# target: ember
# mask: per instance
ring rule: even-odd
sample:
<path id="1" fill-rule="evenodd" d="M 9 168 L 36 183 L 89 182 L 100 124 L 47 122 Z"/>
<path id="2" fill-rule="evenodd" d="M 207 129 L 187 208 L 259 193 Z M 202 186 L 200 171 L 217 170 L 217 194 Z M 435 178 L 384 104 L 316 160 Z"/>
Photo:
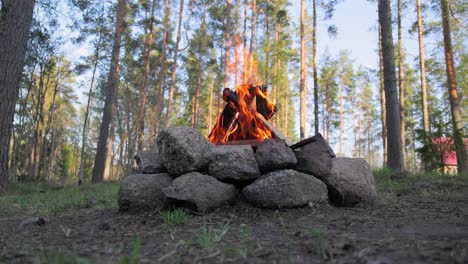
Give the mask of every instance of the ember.
<path id="1" fill-rule="evenodd" d="M 262 85 L 245 84 L 237 86 L 235 93 L 227 87 L 223 92 L 223 99 L 227 104 L 222 112 L 217 118 L 216 123 L 209 136 L 208 140 L 214 144 L 223 144 L 229 141 L 237 141 L 256 140 L 261 141 L 268 138 L 273 138 L 272 129 L 266 121 L 270 119 L 277 111 L 276 107 L 267 97 L 266 86 Z"/>

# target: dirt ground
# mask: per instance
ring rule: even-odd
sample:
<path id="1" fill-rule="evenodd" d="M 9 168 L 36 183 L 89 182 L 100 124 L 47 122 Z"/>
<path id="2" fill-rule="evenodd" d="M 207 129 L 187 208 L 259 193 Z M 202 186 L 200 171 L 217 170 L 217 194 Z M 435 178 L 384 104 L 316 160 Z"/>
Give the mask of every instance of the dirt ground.
<path id="1" fill-rule="evenodd" d="M 454 188 L 446 188 L 444 183 L 430 182 L 418 182 L 403 191 L 380 193 L 379 202 L 374 208 L 338 208 L 327 205 L 320 205 L 288 210 L 261 210 L 241 202 L 234 205 L 228 205 L 207 215 L 191 215 L 185 224 L 174 226 L 165 224 L 158 212 L 137 214 L 119 213 L 117 208 L 99 209 L 85 209 L 47 217 L 44 225 L 18 225 L 25 218 L 20 216 L 6 218 L 0 217 L 0 263 L 52 262 L 60 263 L 132 263 L 139 261 L 143 263 L 231 263 L 381 263 L 468 263 L 468 181 Z"/>

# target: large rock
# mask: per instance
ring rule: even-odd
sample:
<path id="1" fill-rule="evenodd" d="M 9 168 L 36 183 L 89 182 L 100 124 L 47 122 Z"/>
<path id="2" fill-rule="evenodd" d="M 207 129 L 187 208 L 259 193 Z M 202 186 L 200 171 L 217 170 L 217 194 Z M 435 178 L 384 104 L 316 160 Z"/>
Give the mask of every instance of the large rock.
<path id="1" fill-rule="evenodd" d="M 309 139 L 312 142 L 294 151 L 298 162 L 296 167 L 296 171 L 297 170 L 304 173 L 311 174 L 319 178 L 324 178 L 330 175 L 332 167 L 332 159 L 336 156 L 334 152 L 331 148 L 327 143 L 320 133 Z"/>
<path id="2" fill-rule="evenodd" d="M 235 146 L 217 146 L 212 148 L 209 154 L 208 174 L 223 181 L 234 182 L 243 182 L 258 179 L 261 175 L 257 165 L 252 147 L 249 145 L 239 145 Z"/>
<path id="3" fill-rule="evenodd" d="M 297 163 L 297 160 L 293 151 L 290 147 L 288 147 L 284 141 L 279 141 L 272 139 L 266 139 L 259 144 L 256 151 L 255 156 L 260 171 L 265 172 L 275 170 L 294 169 Z"/>
<path id="4" fill-rule="evenodd" d="M 333 158 L 331 174 L 322 180 L 328 185 L 329 195 L 330 202 L 337 206 L 344 206 L 348 207 L 355 206 L 369 206 L 375 203 L 377 196 L 374 177 L 370 170 L 367 162 L 361 158 Z"/>
<path id="5" fill-rule="evenodd" d="M 186 207 L 192 210 L 200 212 L 207 212 L 213 210 L 227 202 L 231 201 L 236 196 L 238 191 L 236 187 L 230 184 L 223 183 L 210 176 L 196 172 L 192 172 L 176 178 L 173 182 L 172 185 L 162 190 L 168 199 L 168 203 L 178 206 Z"/>
<path id="6" fill-rule="evenodd" d="M 157 148 L 153 149 L 145 150 L 138 152 L 136 156 L 135 154 L 135 159 L 138 166 L 138 169 L 139 173 L 150 174 L 158 173 L 166 171 L 163 165 L 162 166 L 161 158 L 160 156 Z"/>
<path id="7" fill-rule="evenodd" d="M 118 203 L 120 211 L 138 211 L 157 210 L 163 207 L 166 198 L 162 191 L 163 188 L 169 187 L 173 179 L 169 174 L 165 173 L 159 174 L 134 174 L 124 178 L 121 182 L 118 194 Z"/>
<path id="8" fill-rule="evenodd" d="M 207 159 L 205 156 L 212 146 L 210 142 L 195 129 L 187 126 L 173 126 L 163 130 L 158 134 L 157 143 L 158 151 L 162 158 L 162 163 L 169 173 L 175 175 L 181 175 L 193 171 L 202 171 L 206 170 L 207 163 Z"/>
<path id="9" fill-rule="evenodd" d="M 321 203 L 327 201 L 327 188 L 325 184 L 313 176 L 298 172 L 294 170 L 282 170 L 268 173 L 258 180 L 244 188 L 241 192 L 247 201 L 255 206 L 265 208 L 288 208 L 306 206 L 309 202 L 316 203 Z"/>

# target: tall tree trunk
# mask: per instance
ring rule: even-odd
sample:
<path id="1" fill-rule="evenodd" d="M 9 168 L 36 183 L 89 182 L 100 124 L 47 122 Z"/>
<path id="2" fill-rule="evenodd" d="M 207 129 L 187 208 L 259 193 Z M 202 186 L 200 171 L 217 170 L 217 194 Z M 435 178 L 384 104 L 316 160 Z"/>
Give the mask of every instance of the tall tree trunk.
<path id="1" fill-rule="evenodd" d="M 443 30 L 444 44 L 446 67 L 448 89 L 452 119 L 453 132 L 457 157 L 458 173 L 468 172 L 468 163 L 466 151 L 466 147 L 464 143 L 463 132 L 463 127 L 460 110 L 460 104 L 457 89 L 455 71 L 453 58 L 450 23 L 449 18 L 449 7 L 448 0 L 441 0 L 442 18 Z"/>
<path id="2" fill-rule="evenodd" d="M 229 83 L 229 71 L 228 73 L 230 58 L 230 41 L 231 43 L 230 36 L 230 24 L 231 20 L 230 16 L 231 0 L 227 0 L 226 5 L 226 21 L 225 42 L 225 56 L 224 83 L 224 88 L 228 87 Z"/>
<path id="3" fill-rule="evenodd" d="M 178 24 L 177 34 L 173 61 L 171 75 L 171 83 L 170 87 L 168 100 L 167 104 L 167 108 L 165 122 L 165 127 L 169 127 L 172 111 L 172 103 L 174 95 L 175 83 L 177 67 L 178 53 L 178 49 L 181 38 L 181 27 L 183 15 L 184 5 L 184 0 L 181 0 L 180 3 L 179 15 Z"/>
<path id="4" fill-rule="evenodd" d="M 315 133 L 316 135 L 319 131 L 319 113 L 318 86 L 318 80 L 317 73 L 318 75 L 317 62 L 317 42 L 316 37 L 317 25 L 316 4 L 316 0 L 313 0 L 313 28 L 312 32 L 313 36 L 312 35 L 313 51 L 313 70 L 314 92 L 314 123 Z"/>
<path id="5" fill-rule="evenodd" d="M 157 85 L 156 97 L 155 116 L 155 126 L 154 124 L 155 132 L 152 138 L 155 138 L 156 134 L 159 130 L 161 124 L 162 118 L 162 113 L 164 106 L 164 92 L 166 84 L 166 80 L 167 46 L 168 35 L 170 14 L 171 8 L 169 0 L 165 0 L 165 12 L 163 22 L 163 40 L 161 53 L 160 66 L 159 79 Z"/>
<path id="6" fill-rule="evenodd" d="M 343 129 L 344 121 L 343 123 L 344 105 L 344 98 L 343 94 L 344 90 L 344 62 L 341 62 L 340 68 L 340 72 L 339 91 L 340 104 L 339 117 L 339 155 L 344 157 L 343 152 L 342 146 L 343 136 Z"/>
<path id="7" fill-rule="evenodd" d="M 105 166 L 108 150 L 107 149 L 109 134 L 109 128 L 112 118 L 115 93 L 116 93 L 119 79 L 119 67 L 120 47 L 126 1 L 124 0 L 118 0 L 116 19 L 114 39 L 111 62 L 109 73 L 105 91 L 105 100 L 102 120 L 100 128 L 99 136 L 95 159 L 92 176 L 92 183 L 103 182 Z"/>
<path id="8" fill-rule="evenodd" d="M 28 37 L 34 9 L 35 1 L 31 0 L 16 1 L 12 0 L 4 0 L 0 13 L 0 20 L 3 24 L 0 24 L 0 99 L 0 137 L 0 192 L 8 182 L 9 158 L 9 152 L 10 138 L 13 125 L 13 120 L 15 109 L 15 105 L 18 98 L 19 84 L 21 76 Z"/>
<path id="9" fill-rule="evenodd" d="M 252 9 L 251 28 L 251 32 L 249 48 L 250 59 L 252 60 L 253 59 L 254 47 L 255 34 L 256 24 L 256 0 L 253 0 L 252 3 Z M 253 61 L 251 61 L 249 65 L 252 67 Z"/>
<path id="10" fill-rule="evenodd" d="M 424 137 L 425 137 L 424 142 L 426 143 L 426 137 L 429 135 L 430 129 L 428 113 L 427 96 L 426 74 L 425 65 L 424 50 L 423 37 L 422 22 L 421 7 L 420 0 L 417 0 L 417 14 L 418 32 L 419 54 L 420 69 L 421 89 L 421 100 L 423 115 L 423 126 L 425 134 Z"/>
<path id="11" fill-rule="evenodd" d="M 100 30 L 99 34 L 98 39 L 95 50 L 93 68 L 93 70 L 89 90 L 88 94 L 88 98 L 85 113 L 84 122 L 82 130 L 82 138 L 80 155 L 79 176 L 78 185 L 82 184 L 84 180 L 84 156 L 86 141 L 87 128 L 90 110 L 92 96 L 92 92 L 96 74 L 100 53 L 100 47 L 102 39 L 102 33 Z"/>
<path id="12" fill-rule="evenodd" d="M 398 82 L 399 92 L 400 114 L 400 124 L 402 147 L 402 152 L 403 166 L 405 169 L 407 160 L 406 159 L 406 136 L 405 113 L 405 98 L 404 77 L 403 58 L 402 37 L 401 14 L 401 0 L 397 0 L 397 15 L 398 37 Z"/>
<path id="13" fill-rule="evenodd" d="M 107 149 L 106 155 L 105 166 L 104 165 L 103 179 L 104 181 L 108 181 L 113 177 L 112 173 L 113 165 L 113 145 L 115 134 L 115 122 L 116 108 L 116 104 L 114 103 L 112 107 L 112 112 L 109 131 L 109 136 L 106 149 Z"/>
<path id="14" fill-rule="evenodd" d="M 265 84 L 267 85 L 269 84 L 270 72 L 270 17 L 268 12 L 270 4 L 270 0 L 267 0 L 266 3 L 265 20 L 266 28 L 265 32 L 266 36 L 266 52 L 265 50 L 266 55 L 265 62 L 266 66 L 265 73 Z"/>
<path id="15" fill-rule="evenodd" d="M 378 27 L 379 33 L 379 70 L 380 88 L 380 92 L 381 114 L 382 133 L 383 161 L 383 166 L 384 168 L 387 164 L 387 136 L 386 113 L 386 100 L 385 96 L 384 75 L 384 67 L 383 60 L 382 45 L 381 24 L 379 20 L 379 29 Z"/>
<path id="16" fill-rule="evenodd" d="M 201 37 L 202 39 L 199 47 L 198 54 L 198 70 L 197 83 L 194 100 L 195 101 L 194 108 L 192 123 L 192 127 L 198 128 L 199 124 L 200 97 L 201 84 L 203 75 L 203 64 L 205 51 L 207 44 L 205 40 L 206 36 L 206 31 L 207 27 L 205 19 L 206 13 L 206 5 L 204 2 L 203 7 L 201 30 Z"/>
<path id="17" fill-rule="evenodd" d="M 306 129 L 305 127 L 306 123 L 305 119 L 306 119 L 306 66 L 305 41 L 305 34 L 304 11 L 304 0 L 301 0 L 300 22 L 301 24 L 301 40 L 300 55 L 301 59 L 300 80 L 300 140 L 305 138 Z"/>
<path id="18" fill-rule="evenodd" d="M 139 110 L 138 119 L 139 123 L 137 126 L 137 132 L 138 138 L 137 147 L 138 151 L 143 150 L 144 141 L 145 119 L 145 113 L 147 97 L 150 69 L 150 61 L 153 39 L 153 28 L 155 8 L 156 4 L 156 0 L 152 0 L 152 4 L 150 17 L 149 22 L 145 26 L 145 34 L 148 34 L 146 41 L 144 58 L 145 62 L 145 76 L 143 84 L 140 90 L 140 95 Z M 147 6 L 149 6 L 149 0 L 147 2 Z"/>
<path id="19" fill-rule="evenodd" d="M 399 105 L 396 84 L 394 51 L 392 34 L 391 15 L 390 4 L 389 0 L 379 0 L 378 2 L 379 20 L 381 25 L 382 37 L 382 50 L 384 66 L 384 82 L 386 102 L 386 111 L 388 155 L 388 166 L 397 171 L 404 171 L 402 151 L 402 143 L 401 138 Z"/>

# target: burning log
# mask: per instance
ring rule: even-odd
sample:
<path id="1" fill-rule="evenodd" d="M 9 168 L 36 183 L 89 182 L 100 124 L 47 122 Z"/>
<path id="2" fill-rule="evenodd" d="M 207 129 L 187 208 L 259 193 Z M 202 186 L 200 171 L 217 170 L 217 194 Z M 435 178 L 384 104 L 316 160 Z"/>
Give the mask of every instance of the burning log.
<path id="1" fill-rule="evenodd" d="M 215 125 L 208 138 L 213 143 L 217 144 L 221 143 L 223 144 L 228 141 L 237 140 L 262 140 L 266 138 L 272 138 L 272 131 L 264 121 L 270 119 L 278 110 L 276 106 L 267 98 L 266 86 L 260 85 L 244 84 L 237 87 L 235 92 L 226 87 L 223 91 L 223 100 L 227 103 L 221 114 L 218 117 Z"/>
<path id="2" fill-rule="evenodd" d="M 276 106 L 266 97 L 267 91 L 267 85 L 250 85 L 249 92 L 250 96 L 255 97 L 255 104 L 253 104 L 257 112 L 261 114 L 268 121 L 278 110 Z M 223 100 L 228 103 L 232 103 L 237 109 L 239 106 L 238 101 L 239 99 L 237 93 L 226 87 L 223 91 Z M 252 105 L 252 102 L 248 102 L 248 105 Z"/>

